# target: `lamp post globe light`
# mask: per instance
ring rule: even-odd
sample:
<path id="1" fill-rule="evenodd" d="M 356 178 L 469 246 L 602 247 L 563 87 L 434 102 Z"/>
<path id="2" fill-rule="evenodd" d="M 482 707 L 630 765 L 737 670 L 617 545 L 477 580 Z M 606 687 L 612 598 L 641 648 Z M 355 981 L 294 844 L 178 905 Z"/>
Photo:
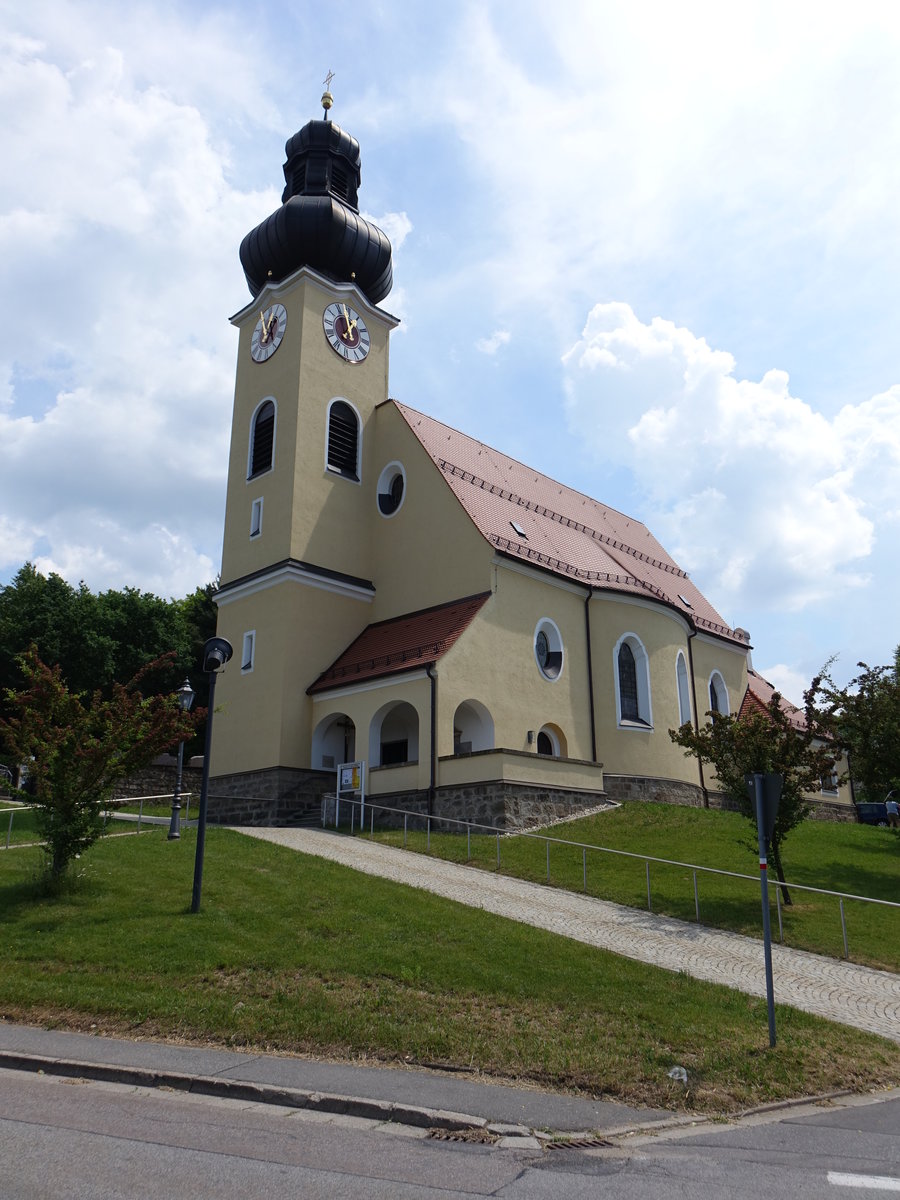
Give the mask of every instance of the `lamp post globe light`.
<path id="1" fill-rule="evenodd" d="M 213 637 L 204 644 L 202 668 L 209 676 L 209 697 L 204 757 L 198 823 L 198 828 L 191 910 L 194 914 L 199 911 L 201 895 L 206 825 L 211 744 L 214 709 L 214 697 L 217 672 L 231 659 L 233 652 L 232 646 L 225 638 Z"/>
<path id="2" fill-rule="evenodd" d="M 181 741 L 178 747 L 176 777 L 168 839 L 171 840 L 180 839 L 180 800 L 182 781 L 184 741 Z M 176 693 L 181 709 L 186 712 L 190 710 L 195 696 L 187 677 Z"/>

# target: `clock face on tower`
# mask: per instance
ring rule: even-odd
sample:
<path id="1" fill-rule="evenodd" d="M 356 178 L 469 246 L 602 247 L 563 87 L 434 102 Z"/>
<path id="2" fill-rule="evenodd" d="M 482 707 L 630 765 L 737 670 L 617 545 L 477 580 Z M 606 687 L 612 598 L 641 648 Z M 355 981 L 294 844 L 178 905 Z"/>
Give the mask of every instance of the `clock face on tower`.
<path id="1" fill-rule="evenodd" d="M 284 336 L 286 326 L 287 314 L 283 305 L 275 304 L 260 313 L 259 319 L 252 334 L 250 352 L 254 361 L 259 363 L 267 361 L 277 350 Z"/>
<path id="2" fill-rule="evenodd" d="M 370 344 L 370 335 L 363 319 L 355 310 L 342 302 L 333 302 L 326 307 L 323 316 L 323 324 L 325 335 L 333 349 L 347 362 L 356 363 L 363 361 L 369 352 Z"/>

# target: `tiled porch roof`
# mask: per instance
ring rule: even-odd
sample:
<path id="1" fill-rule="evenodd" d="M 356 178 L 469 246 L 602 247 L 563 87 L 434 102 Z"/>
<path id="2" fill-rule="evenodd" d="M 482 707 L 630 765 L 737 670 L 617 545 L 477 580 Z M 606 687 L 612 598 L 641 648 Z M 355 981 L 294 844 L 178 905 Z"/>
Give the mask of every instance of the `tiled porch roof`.
<path id="1" fill-rule="evenodd" d="M 490 591 L 369 625 L 319 677 L 307 690 L 312 694 L 434 664 L 458 639 L 490 596 Z"/>

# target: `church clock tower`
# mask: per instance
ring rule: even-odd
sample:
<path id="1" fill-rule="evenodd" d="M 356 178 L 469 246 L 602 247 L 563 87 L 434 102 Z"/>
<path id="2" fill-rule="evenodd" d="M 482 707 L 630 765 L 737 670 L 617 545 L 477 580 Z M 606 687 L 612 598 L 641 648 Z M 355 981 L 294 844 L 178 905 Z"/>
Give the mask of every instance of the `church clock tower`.
<path id="1" fill-rule="evenodd" d="M 374 568 L 370 535 L 374 497 L 374 410 L 388 395 L 389 333 L 399 322 L 379 307 L 392 285 L 391 247 L 386 234 L 358 214 L 359 142 L 328 119 L 333 97 L 323 95 L 324 119 L 310 121 L 287 142 L 282 205 L 243 239 L 239 254 L 253 300 L 231 319 L 240 332 L 227 491 L 221 582 L 218 594 L 218 633 L 233 643 L 234 656 L 219 682 L 211 769 L 214 793 L 270 798 L 278 803 L 321 788 L 321 779 L 310 779 L 310 702 L 305 689 L 371 619 Z"/>

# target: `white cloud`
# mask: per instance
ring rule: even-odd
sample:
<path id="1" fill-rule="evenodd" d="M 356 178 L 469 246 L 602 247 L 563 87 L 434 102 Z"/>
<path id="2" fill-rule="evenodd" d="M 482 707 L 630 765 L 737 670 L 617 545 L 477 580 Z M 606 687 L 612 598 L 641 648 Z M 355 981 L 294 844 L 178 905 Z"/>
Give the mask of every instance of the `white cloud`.
<path id="1" fill-rule="evenodd" d="M 511 335 L 509 331 L 505 329 L 497 329 L 490 337 L 478 339 L 475 344 L 479 352 L 490 356 L 496 354 L 501 347 L 508 344 L 511 339 Z"/>
<path id="2" fill-rule="evenodd" d="M 387 235 L 391 243 L 393 254 L 398 251 L 413 230 L 413 226 L 406 212 L 387 212 L 379 216 L 375 216 L 362 212 L 363 217 L 373 223 Z"/>
<path id="3" fill-rule="evenodd" d="M 787 374 L 771 370 L 758 382 L 734 377 L 734 360 L 689 331 L 659 317 L 643 324 L 627 304 L 599 304 L 591 311 L 580 340 L 563 358 L 570 429 L 604 459 L 628 463 L 646 499 L 645 519 L 686 569 L 697 574 L 709 595 L 739 612 L 750 605 L 795 610 L 866 587 L 872 573 L 888 567 L 890 550 L 878 540 L 900 508 L 900 386 L 857 406 L 849 405 L 831 420 L 791 393 Z"/>
<path id="4" fill-rule="evenodd" d="M 8 515 L 0 536 L 0 570 L 8 574 L 27 557 L 95 587 L 152 584 L 167 594 L 185 583 L 187 591 L 215 575 L 221 536 L 222 471 L 227 456 L 235 335 L 227 323 L 222 296 L 241 296 L 242 282 L 235 254 L 222 253 L 278 203 L 276 195 L 242 195 L 225 182 L 225 161 L 199 111 L 152 86 L 134 87 L 125 54 L 108 46 L 65 72 L 34 43 L 20 43 L 0 58 L 0 98 L 11 119 L 3 137 L 5 168 L 0 189 L 0 250 L 5 262 L 0 303 L 12 317 L 0 326 L 0 362 L 6 382 L 0 407 L 0 443 L 3 447 L 0 502 Z"/>
<path id="5" fill-rule="evenodd" d="M 804 694 L 810 682 L 805 673 L 782 663 L 757 669 L 759 674 L 773 686 L 785 699 L 799 707 L 802 707 Z"/>

